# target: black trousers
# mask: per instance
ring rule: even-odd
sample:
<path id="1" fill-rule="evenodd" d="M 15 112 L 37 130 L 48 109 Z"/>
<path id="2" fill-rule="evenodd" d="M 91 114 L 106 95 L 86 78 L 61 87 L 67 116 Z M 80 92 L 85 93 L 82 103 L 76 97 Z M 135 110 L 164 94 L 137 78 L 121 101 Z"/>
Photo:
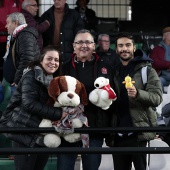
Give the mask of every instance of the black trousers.
<path id="1" fill-rule="evenodd" d="M 43 170 L 48 160 L 49 155 L 47 154 L 40 154 L 36 153 L 38 154 L 32 154 L 18 155 L 14 155 L 15 170 Z M 18 143 L 16 142 L 12 142 L 13 148 L 26 148 L 26 146 Z M 34 147 L 42 147 L 38 145 L 37 145 Z"/>
<path id="2" fill-rule="evenodd" d="M 132 165 L 132 161 L 136 170 L 146 170 L 146 154 L 133 154 L 127 153 L 129 154 L 113 154 L 114 170 L 131 170 Z M 116 135 L 115 140 L 115 147 L 146 147 L 147 143 L 147 141 L 138 141 L 136 135 L 133 134 L 129 136 L 120 136 Z"/>

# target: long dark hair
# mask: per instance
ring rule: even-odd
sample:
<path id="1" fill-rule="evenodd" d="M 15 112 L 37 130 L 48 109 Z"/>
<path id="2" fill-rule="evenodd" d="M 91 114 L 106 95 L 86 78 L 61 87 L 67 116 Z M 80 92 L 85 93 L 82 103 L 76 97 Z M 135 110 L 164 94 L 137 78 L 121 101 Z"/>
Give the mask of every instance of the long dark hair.
<path id="1" fill-rule="evenodd" d="M 62 64 L 60 52 L 52 45 L 49 45 L 45 47 L 42 52 L 41 56 L 38 58 L 40 59 L 29 64 L 29 67 L 33 69 L 35 66 L 39 66 L 43 69 L 44 68 L 42 68 L 40 63 L 43 61 L 44 57 L 45 56 L 47 52 L 52 51 L 56 51 L 59 55 L 59 67 L 55 73 L 53 75 L 54 77 L 62 75 Z"/>

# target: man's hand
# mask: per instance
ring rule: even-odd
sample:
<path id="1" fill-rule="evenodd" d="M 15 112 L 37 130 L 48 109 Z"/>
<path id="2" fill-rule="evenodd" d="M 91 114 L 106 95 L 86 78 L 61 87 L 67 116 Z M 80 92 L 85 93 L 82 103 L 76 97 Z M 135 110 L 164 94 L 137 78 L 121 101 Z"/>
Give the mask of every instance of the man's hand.
<path id="1" fill-rule="evenodd" d="M 134 85 L 133 87 L 129 88 L 127 88 L 127 92 L 129 97 L 136 98 L 137 95 L 137 91 Z"/>

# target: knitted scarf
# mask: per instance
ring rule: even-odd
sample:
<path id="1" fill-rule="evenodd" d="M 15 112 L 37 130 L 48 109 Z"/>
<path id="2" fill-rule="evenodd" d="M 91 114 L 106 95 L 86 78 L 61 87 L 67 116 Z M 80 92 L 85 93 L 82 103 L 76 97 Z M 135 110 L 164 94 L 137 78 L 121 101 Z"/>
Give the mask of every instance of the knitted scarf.
<path id="1" fill-rule="evenodd" d="M 53 127 L 55 127 L 56 131 L 60 133 L 61 134 L 69 134 L 74 132 L 74 129 L 72 125 L 72 120 L 76 118 L 77 118 L 82 122 L 85 127 L 88 127 L 88 124 L 87 117 L 83 114 L 84 110 L 84 106 L 81 104 L 76 107 L 63 107 L 63 112 L 65 112 L 69 114 L 62 120 L 58 120 L 60 121 L 53 122 Z M 83 147 L 89 147 L 89 135 L 87 134 L 81 134 L 81 138 L 83 145 Z"/>

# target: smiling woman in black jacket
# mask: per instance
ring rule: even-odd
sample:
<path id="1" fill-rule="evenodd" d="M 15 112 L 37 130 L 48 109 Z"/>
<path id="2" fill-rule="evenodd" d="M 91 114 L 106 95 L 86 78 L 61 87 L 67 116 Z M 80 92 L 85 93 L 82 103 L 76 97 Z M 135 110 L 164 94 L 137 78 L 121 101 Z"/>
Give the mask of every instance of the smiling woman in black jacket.
<path id="1" fill-rule="evenodd" d="M 44 118 L 52 120 L 58 120 L 65 116 L 66 113 L 62 113 L 61 108 L 56 108 L 48 106 L 47 102 L 49 98 L 48 91 L 48 87 L 50 82 L 53 77 L 53 73 L 56 72 L 57 75 L 60 75 L 60 57 L 59 52 L 52 47 L 53 46 L 49 46 L 44 49 L 39 61 L 31 64 L 28 68 L 24 70 L 24 73 L 5 111 L 0 121 L 1 124 L 8 127 L 27 128 L 34 128 L 39 127 L 40 122 Z M 39 154 L 35 155 L 15 155 L 15 166 L 17 170 L 39 170 L 43 169 L 48 159 L 48 155 Z M 42 143 L 41 142 L 43 138 L 42 136 L 35 134 L 7 134 L 6 136 L 13 141 L 13 147 L 17 148 L 30 147 L 41 147 Z"/>

